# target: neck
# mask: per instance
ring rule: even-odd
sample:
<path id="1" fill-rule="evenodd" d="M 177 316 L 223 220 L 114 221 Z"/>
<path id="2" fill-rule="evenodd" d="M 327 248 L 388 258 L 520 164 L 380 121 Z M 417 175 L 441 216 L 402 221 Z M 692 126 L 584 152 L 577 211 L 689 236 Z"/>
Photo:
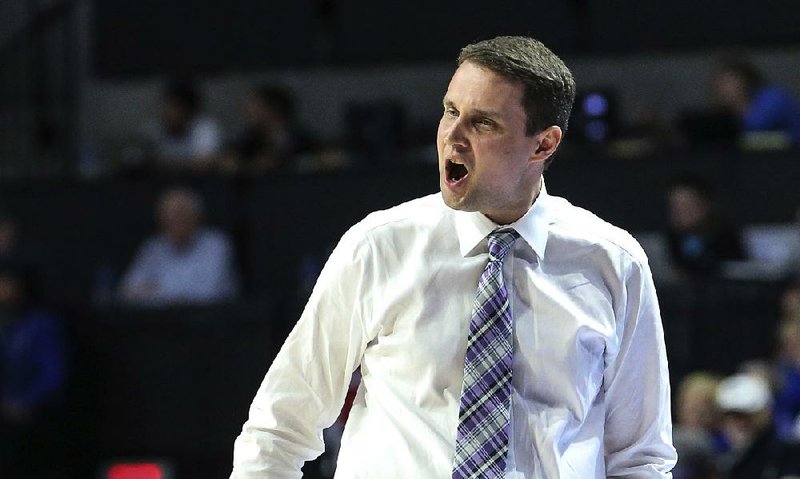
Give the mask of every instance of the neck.
<path id="1" fill-rule="evenodd" d="M 520 209 L 514 213 L 508 212 L 501 215 L 484 212 L 484 215 L 495 223 L 502 226 L 504 225 L 508 225 L 518 220 L 525 215 L 536 200 L 541 192 L 543 182 L 541 175 L 540 175 L 533 188 L 531 191 L 530 196 L 525 202 L 520 202 Z"/>

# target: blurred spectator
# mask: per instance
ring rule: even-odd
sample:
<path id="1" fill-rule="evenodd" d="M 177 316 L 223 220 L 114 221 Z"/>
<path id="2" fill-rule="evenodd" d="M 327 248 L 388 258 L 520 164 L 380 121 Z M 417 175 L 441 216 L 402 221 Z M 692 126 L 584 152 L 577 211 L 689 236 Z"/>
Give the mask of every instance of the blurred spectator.
<path id="1" fill-rule="evenodd" d="M 311 152 L 318 146 L 309 133 L 297 123 L 295 101 L 289 90 L 279 86 L 265 85 L 251 91 L 245 103 L 246 128 L 233 143 L 232 148 L 236 157 L 237 169 L 252 173 L 294 170 L 298 155 Z"/>
<path id="2" fill-rule="evenodd" d="M 784 290 L 781 299 L 781 308 L 782 318 L 784 322 L 795 320 L 800 321 L 800 278 L 797 281 L 787 286 Z"/>
<path id="3" fill-rule="evenodd" d="M 121 284 L 121 296 L 126 301 L 143 305 L 154 305 L 220 302 L 234 298 L 238 292 L 238 281 L 234 269 L 234 253 L 231 242 L 223 232 L 202 226 L 204 210 L 203 202 L 199 195 L 188 189 L 176 188 L 164 192 L 158 203 L 157 214 L 161 232 L 148 240 L 141 248 Z"/>
<path id="4" fill-rule="evenodd" d="M 760 71 L 753 65 L 741 59 L 732 59 L 721 62 L 716 68 L 712 77 L 712 90 L 715 100 L 721 107 L 739 120 L 741 130 L 746 133 L 753 132 L 780 132 L 788 142 L 796 146 L 800 145 L 800 102 L 784 89 L 767 83 Z"/>
<path id="5" fill-rule="evenodd" d="M 60 319 L 38 308 L 34 288 L 34 280 L 31 269 L 3 261 L 0 265 L 0 477 L 31 477 L 31 467 L 43 466 L 41 459 L 41 445 L 52 432 L 53 425 L 46 415 L 56 402 L 65 382 L 65 355 L 64 334 Z"/>
<path id="6" fill-rule="evenodd" d="M 800 294 L 800 282 L 788 286 L 784 291 L 781 298 L 782 318 L 779 328 L 778 385 L 775 401 L 775 424 L 780 437 L 789 440 L 800 440 Z"/>
<path id="7" fill-rule="evenodd" d="M 718 427 L 719 413 L 716 407 L 715 399 L 718 386 L 721 380 L 717 375 L 705 372 L 695 372 L 686 376 L 678 388 L 677 424 L 683 428 L 703 430 L 710 434 L 716 433 Z"/>
<path id="8" fill-rule="evenodd" d="M 800 280 L 800 205 L 799 203 L 795 211 L 795 216 L 794 220 L 795 224 L 795 239 L 794 246 L 791 253 L 790 263 L 788 268 L 789 274 L 798 280 Z"/>
<path id="9" fill-rule="evenodd" d="M 11 215 L 0 209 L 0 260 L 6 260 L 19 259 L 15 257 L 19 254 L 19 248 L 17 239 L 18 235 L 18 226 L 16 221 Z"/>
<path id="10" fill-rule="evenodd" d="M 154 150 L 153 153 L 158 167 L 170 171 L 204 171 L 216 166 L 221 147 L 221 131 L 215 120 L 201 113 L 202 102 L 201 95 L 192 83 L 174 81 L 166 85 L 162 93 L 160 104 L 160 122 L 151 126 L 148 136 Z"/>
<path id="11" fill-rule="evenodd" d="M 762 377 L 750 374 L 738 374 L 727 378 L 720 383 L 716 396 L 717 404 L 722 413 L 722 431 L 731 447 L 730 451 L 722 461 L 723 477 L 730 479 L 756 479 L 768 477 L 779 478 L 800 474 L 800 455 L 797 447 L 781 440 L 773 427 L 770 390 L 767 381 Z"/>
<path id="12" fill-rule="evenodd" d="M 673 442 L 678 453 L 678 462 L 673 472 L 674 479 L 709 479 L 716 477 L 715 460 L 717 454 L 727 448 L 719 431 L 719 415 L 715 400 L 720 378 L 713 374 L 704 372 L 695 372 L 687 376 L 681 383 L 678 389 L 676 409 L 677 420 L 673 432 Z"/>
<path id="13" fill-rule="evenodd" d="M 712 188 L 705 180 L 695 177 L 683 177 L 673 182 L 668 191 L 669 217 L 668 241 L 671 258 L 679 278 L 692 277 L 699 277 L 717 274 L 723 261 L 738 261 L 746 259 L 745 249 L 738 231 L 718 216 L 714 210 Z"/>
<path id="14" fill-rule="evenodd" d="M 22 238 L 20 224 L 16 216 L 7 211 L 0 208 L 0 261 L 10 261 L 22 264 L 33 264 L 37 263 L 37 256 L 38 249 Z"/>
<path id="15" fill-rule="evenodd" d="M 621 128 L 619 134 L 609 144 L 608 151 L 611 157 L 621 159 L 639 159 L 665 153 L 674 149 L 678 142 L 674 126 L 666 119 L 658 108 L 652 105 L 645 104 L 636 108 L 631 115 L 628 124 Z"/>

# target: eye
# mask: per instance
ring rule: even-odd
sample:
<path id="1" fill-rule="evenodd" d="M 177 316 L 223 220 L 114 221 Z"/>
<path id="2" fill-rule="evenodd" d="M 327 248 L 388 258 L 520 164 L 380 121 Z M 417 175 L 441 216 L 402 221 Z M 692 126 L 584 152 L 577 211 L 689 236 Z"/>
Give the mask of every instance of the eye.
<path id="1" fill-rule="evenodd" d="M 451 107 L 445 107 L 444 114 L 444 115 L 448 117 L 457 118 L 458 116 L 458 111 L 455 109 Z"/>
<path id="2" fill-rule="evenodd" d="M 493 128 L 496 124 L 494 121 L 488 118 L 479 118 L 474 121 L 475 126 L 481 128 L 487 129 L 488 128 Z"/>

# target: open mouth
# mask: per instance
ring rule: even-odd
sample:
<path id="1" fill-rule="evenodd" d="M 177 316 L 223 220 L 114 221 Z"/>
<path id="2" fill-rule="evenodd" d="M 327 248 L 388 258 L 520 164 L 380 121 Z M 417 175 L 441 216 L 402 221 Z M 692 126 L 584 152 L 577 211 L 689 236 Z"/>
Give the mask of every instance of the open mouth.
<path id="1" fill-rule="evenodd" d="M 451 160 L 447 160 L 446 169 L 446 178 L 449 183 L 457 183 L 465 178 L 468 174 L 468 170 L 464 164 L 455 163 Z"/>

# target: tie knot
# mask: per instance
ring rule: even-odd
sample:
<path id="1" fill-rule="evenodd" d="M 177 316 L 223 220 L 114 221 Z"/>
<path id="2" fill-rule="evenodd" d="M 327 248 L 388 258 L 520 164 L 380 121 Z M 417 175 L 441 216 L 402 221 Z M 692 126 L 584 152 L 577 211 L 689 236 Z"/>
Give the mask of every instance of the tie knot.
<path id="1" fill-rule="evenodd" d="M 488 235 L 488 245 L 490 257 L 490 261 L 497 261 L 502 262 L 507 253 L 509 252 L 519 235 L 514 229 L 508 228 L 495 230 Z"/>

